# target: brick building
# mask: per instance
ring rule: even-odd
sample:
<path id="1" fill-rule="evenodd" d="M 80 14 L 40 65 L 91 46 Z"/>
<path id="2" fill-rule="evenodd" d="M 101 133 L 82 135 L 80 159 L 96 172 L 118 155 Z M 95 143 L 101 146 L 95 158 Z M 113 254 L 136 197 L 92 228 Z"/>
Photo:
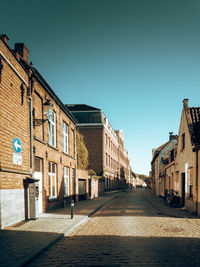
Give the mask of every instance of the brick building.
<path id="1" fill-rule="evenodd" d="M 102 177 L 100 185 L 105 184 L 103 186 L 103 190 L 109 190 L 120 189 L 122 185 L 122 181 L 126 183 L 130 180 L 130 165 L 127 152 L 124 147 L 124 143 L 123 130 L 115 131 L 112 127 L 110 123 L 104 114 L 100 109 L 86 105 L 67 105 L 67 107 L 72 113 L 78 122 L 77 126 L 80 132 L 84 136 L 84 140 L 89 154 L 89 169 L 93 169 L 98 176 Z"/>
<path id="2" fill-rule="evenodd" d="M 0 228 L 4 228 L 8 225 L 13 224 L 24 219 L 24 209 L 25 205 L 24 198 L 24 181 L 27 177 L 31 177 L 31 171 L 30 164 L 31 160 L 30 155 L 30 119 L 29 115 L 30 105 L 30 101 L 27 95 L 27 89 L 29 85 L 29 74 L 20 62 L 19 63 L 18 57 L 9 47 L 7 43 L 9 39 L 5 34 L 0 37 L 0 117 Z"/>
<path id="3" fill-rule="evenodd" d="M 174 149 L 177 143 L 177 136 L 172 134 L 170 131 L 169 140 L 169 141 L 164 144 L 156 149 L 153 150 L 153 158 L 151 163 L 152 167 L 152 178 L 154 182 L 154 190 L 156 195 L 164 197 L 165 195 L 166 186 L 165 173 L 165 168 L 166 166 L 169 162 L 169 153 L 171 156 L 172 161 L 174 158 Z"/>
<path id="4" fill-rule="evenodd" d="M 169 187 L 178 193 L 181 198 L 181 205 L 191 212 L 200 215 L 200 167 L 199 169 L 200 161 L 200 107 L 188 107 L 188 99 L 183 99 L 183 107 L 179 129 L 178 143 L 176 150 L 176 154 L 173 162 L 167 166 L 167 172 L 168 176 L 165 178 L 169 180 L 171 178 L 171 182 L 169 181 Z"/>
<path id="5" fill-rule="evenodd" d="M 0 103 L 1 107 L 0 112 L 0 180 L 0 229 L 25 219 L 34 218 L 38 217 L 39 213 L 47 211 L 49 209 L 63 205 L 64 199 L 70 200 L 72 198 L 77 199 L 78 189 L 78 183 L 76 180 L 76 120 L 66 107 L 56 95 L 41 75 L 29 62 L 29 55 L 28 50 L 24 44 L 15 44 L 15 48 L 13 51 L 8 45 L 8 39 L 6 35 L 0 36 Z M 39 206 L 38 213 L 36 215 L 36 207 Z M 32 204 L 35 200 L 35 206 Z"/>
<path id="6" fill-rule="evenodd" d="M 188 107 L 188 99 L 184 99 L 179 130 L 179 134 L 177 138 L 177 145 L 175 141 L 174 144 L 167 152 L 165 160 L 164 173 L 164 181 L 165 191 L 171 192 L 174 191 L 180 196 L 181 200 L 181 206 L 186 208 L 189 211 L 199 216 L 200 214 L 200 148 L 200 107 Z M 155 153 L 152 162 L 152 181 L 155 177 L 156 180 L 156 158 L 159 158 L 160 150 L 158 154 Z"/>

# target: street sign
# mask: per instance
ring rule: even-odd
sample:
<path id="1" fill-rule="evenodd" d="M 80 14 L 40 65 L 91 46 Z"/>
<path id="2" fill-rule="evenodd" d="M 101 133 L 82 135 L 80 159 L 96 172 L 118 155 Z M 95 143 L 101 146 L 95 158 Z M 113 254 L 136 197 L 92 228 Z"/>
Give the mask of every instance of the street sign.
<path id="1" fill-rule="evenodd" d="M 15 139 L 14 137 L 13 143 L 13 147 L 16 153 L 20 153 L 22 149 L 22 145 L 19 139 L 16 137 Z"/>
<path id="2" fill-rule="evenodd" d="M 17 165 L 22 165 L 22 156 L 19 154 L 13 153 L 13 163 Z"/>

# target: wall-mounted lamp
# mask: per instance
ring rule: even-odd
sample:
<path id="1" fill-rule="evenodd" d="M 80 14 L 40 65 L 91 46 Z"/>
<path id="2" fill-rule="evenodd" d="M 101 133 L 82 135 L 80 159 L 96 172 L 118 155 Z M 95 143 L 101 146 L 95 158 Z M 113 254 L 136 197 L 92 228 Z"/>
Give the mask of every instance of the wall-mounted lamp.
<path id="1" fill-rule="evenodd" d="M 50 99 L 46 99 L 46 101 L 43 105 L 43 111 L 45 119 L 35 119 L 34 117 L 33 122 L 33 126 L 36 127 L 34 126 L 39 126 L 41 125 L 50 119 L 50 116 L 54 115 L 53 114 L 53 104 L 50 103 Z"/>

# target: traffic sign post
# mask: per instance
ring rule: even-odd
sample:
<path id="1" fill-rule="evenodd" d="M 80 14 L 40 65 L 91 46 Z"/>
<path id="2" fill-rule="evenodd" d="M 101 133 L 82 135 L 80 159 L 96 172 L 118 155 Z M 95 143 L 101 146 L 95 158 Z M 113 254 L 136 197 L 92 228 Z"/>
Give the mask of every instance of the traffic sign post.
<path id="1" fill-rule="evenodd" d="M 19 139 L 20 138 L 15 137 L 13 141 L 13 147 L 16 153 L 20 153 L 22 149 L 22 145 Z"/>

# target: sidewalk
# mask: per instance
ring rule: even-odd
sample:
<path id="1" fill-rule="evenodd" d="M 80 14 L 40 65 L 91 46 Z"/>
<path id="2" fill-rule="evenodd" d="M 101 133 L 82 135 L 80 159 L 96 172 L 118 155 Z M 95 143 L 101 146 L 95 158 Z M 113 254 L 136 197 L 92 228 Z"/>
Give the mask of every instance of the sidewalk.
<path id="1" fill-rule="evenodd" d="M 183 208 L 176 208 L 167 206 L 162 198 L 155 195 L 149 190 L 145 190 L 144 193 L 144 199 L 150 203 L 158 212 L 158 215 L 165 216 L 180 218 L 198 218 L 192 214 L 188 211 L 187 211 Z"/>
<path id="2" fill-rule="evenodd" d="M 83 223 L 87 222 L 89 216 L 93 214 L 102 207 L 121 194 L 121 192 L 115 192 L 109 192 L 104 195 L 94 199 L 90 200 L 86 200 L 75 203 L 74 212 L 74 217 L 75 218 L 71 219 L 70 211 L 70 207 L 66 208 L 58 209 L 52 211 L 41 215 L 40 219 L 23 222 L 7 228 L 4 230 L 0 230 L 0 266 L 22 266 L 29 262 L 33 258 L 62 238 L 70 233 L 74 229 Z"/>

